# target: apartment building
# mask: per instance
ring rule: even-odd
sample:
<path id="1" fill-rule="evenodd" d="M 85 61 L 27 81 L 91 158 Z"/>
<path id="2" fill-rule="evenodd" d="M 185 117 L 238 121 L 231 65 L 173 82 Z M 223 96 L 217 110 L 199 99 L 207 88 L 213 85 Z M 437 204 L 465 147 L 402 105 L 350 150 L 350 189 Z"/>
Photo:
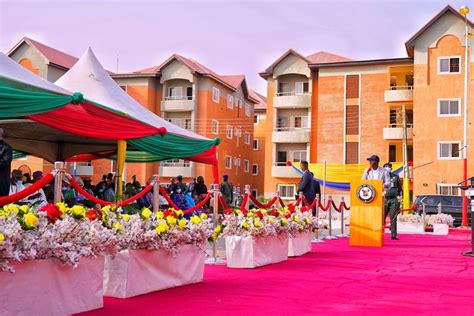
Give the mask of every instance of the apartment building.
<path id="1" fill-rule="evenodd" d="M 249 184 L 258 191 L 263 192 L 263 181 L 260 187 L 254 183 L 259 180 L 259 171 L 253 172 L 258 162 L 254 162 L 254 156 L 259 150 L 253 150 L 254 142 L 254 105 L 262 103 L 262 99 L 248 87 L 244 75 L 221 76 L 193 59 L 174 54 L 161 65 L 126 74 L 111 74 L 117 83 L 132 97 L 148 109 L 175 124 L 210 138 L 220 137 L 221 142 L 217 149 L 220 175 L 227 174 L 234 185 L 242 190 L 245 184 Z M 25 37 L 8 54 L 9 56 L 31 71 L 54 82 L 76 62 L 77 58 Z M 207 183 L 211 183 L 213 179 L 212 166 L 181 160 L 173 160 L 160 163 L 127 163 L 125 168 L 126 180 L 136 175 L 139 181 L 144 183 L 154 174 L 158 172 L 161 176 L 162 182 L 181 174 L 187 182 L 200 175 L 204 176 Z M 94 174 L 93 180 L 97 181 L 101 175 L 115 170 L 115 162 L 107 160 L 98 160 L 90 163 L 82 164 L 78 166 L 86 174 Z M 30 157 L 16 164 L 27 165 L 35 158 Z M 41 169 L 36 158 L 33 170 Z"/>
<path id="2" fill-rule="evenodd" d="M 270 195 L 277 189 L 283 197 L 293 197 L 300 176 L 290 167 L 286 166 L 286 161 L 298 162 L 305 159 L 317 163 L 332 163 L 343 164 L 366 163 L 365 158 L 373 154 L 378 154 L 382 161 L 402 162 L 404 130 L 401 123 L 406 122 L 407 160 L 413 162 L 413 194 L 461 194 L 455 185 L 463 179 L 461 155 L 463 138 L 463 124 L 464 44 L 464 17 L 448 5 L 405 43 L 408 57 L 357 61 L 324 52 L 320 52 L 306 57 L 290 49 L 260 75 L 268 81 L 267 121 L 273 128 L 267 129 L 266 148 L 265 194 Z M 473 80 L 469 80 L 469 104 L 473 103 Z M 468 167 L 468 176 L 474 172 L 474 164 L 471 158 Z M 474 146 L 469 146 L 468 158 L 474 156 Z M 474 122 L 474 111 L 469 111 L 469 122 Z M 468 141 L 472 143 L 474 134 L 471 127 Z M 469 67 L 471 74 L 474 69 L 471 60 Z M 474 55 L 470 49 L 470 61 Z M 471 34 L 473 26 L 469 21 Z"/>
<path id="3" fill-rule="evenodd" d="M 266 97 L 258 93 L 253 91 L 253 95 L 255 99 L 259 100 L 259 102 L 255 104 L 254 111 L 254 128 L 253 153 L 254 161 L 252 165 L 252 175 L 256 176 L 253 188 L 252 186 L 252 192 L 254 196 L 264 196 L 264 185 L 265 179 L 264 175 L 265 167 L 265 153 L 266 133 L 266 129 L 270 127 L 267 123 L 266 114 Z"/>

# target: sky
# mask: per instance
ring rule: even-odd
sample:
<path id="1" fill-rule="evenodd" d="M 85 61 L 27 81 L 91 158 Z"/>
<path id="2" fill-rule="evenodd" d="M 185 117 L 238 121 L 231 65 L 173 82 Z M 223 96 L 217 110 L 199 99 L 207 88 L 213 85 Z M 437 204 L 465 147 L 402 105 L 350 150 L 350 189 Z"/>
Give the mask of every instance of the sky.
<path id="1" fill-rule="evenodd" d="M 129 72 L 160 64 L 172 54 L 177 53 L 197 60 L 221 75 L 246 74 L 248 86 L 265 95 L 266 82 L 258 75 L 291 47 L 305 56 L 323 50 L 354 59 L 368 59 L 398 57 L 406 57 L 404 43 L 430 19 L 448 4 L 457 9 L 469 1 L 408 0 L 402 1 L 377 0 L 285 1 L 145 1 L 141 0 L 91 1 L 66 0 L 44 1 L 0 0 L 0 50 L 6 54 L 22 37 L 26 36 L 77 57 L 81 56 L 90 45 L 104 67 L 112 71 L 117 71 L 117 58 L 119 72 Z"/>

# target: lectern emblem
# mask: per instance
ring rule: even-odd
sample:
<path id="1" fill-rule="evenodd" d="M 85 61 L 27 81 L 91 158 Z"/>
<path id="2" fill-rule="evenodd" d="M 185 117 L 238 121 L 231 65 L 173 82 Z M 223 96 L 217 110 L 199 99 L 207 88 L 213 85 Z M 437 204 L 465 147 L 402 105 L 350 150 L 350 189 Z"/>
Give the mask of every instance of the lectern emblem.
<path id="1" fill-rule="evenodd" d="M 363 202 L 365 203 L 369 203 L 373 201 L 375 197 L 376 192 L 374 187 L 370 185 L 366 184 L 362 184 L 364 185 L 359 186 L 356 193 L 357 193 L 357 197 Z"/>

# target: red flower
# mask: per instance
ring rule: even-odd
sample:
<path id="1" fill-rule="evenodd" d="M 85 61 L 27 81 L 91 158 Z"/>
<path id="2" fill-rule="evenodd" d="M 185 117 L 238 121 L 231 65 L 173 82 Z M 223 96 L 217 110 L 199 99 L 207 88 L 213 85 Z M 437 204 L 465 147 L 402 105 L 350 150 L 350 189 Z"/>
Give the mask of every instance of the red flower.
<path id="1" fill-rule="evenodd" d="M 289 204 L 288 206 L 288 210 L 292 213 L 295 212 L 295 205 L 293 204 Z"/>
<path id="2" fill-rule="evenodd" d="M 255 214 L 257 216 L 261 219 L 263 219 L 264 216 L 262 212 L 260 211 L 256 211 Z"/>
<path id="3" fill-rule="evenodd" d="M 94 209 L 90 209 L 86 214 L 86 217 L 90 220 L 88 221 L 98 220 L 102 220 L 102 214 L 101 210 Z"/>
<path id="4" fill-rule="evenodd" d="M 277 209 L 273 209 L 270 213 L 270 215 L 275 216 L 273 217 L 278 217 L 279 215 L 279 213 Z"/>
<path id="5" fill-rule="evenodd" d="M 243 215 L 246 216 L 248 215 L 248 211 L 244 209 L 245 210 L 242 210 Z"/>
<path id="6" fill-rule="evenodd" d="M 170 209 L 169 208 L 166 212 L 165 210 L 164 217 L 165 218 L 169 216 L 171 216 L 177 218 L 178 216 L 176 212 Z"/>
<path id="7" fill-rule="evenodd" d="M 51 223 L 55 223 L 55 221 L 63 215 L 58 206 L 54 204 L 50 203 L 37 210 L 40 212 L 46 212 L 48 218 Z"/>
<path id="8" fill-rule="evenodd" d="M 285 215 L 285 218 L 289 219 L 291 217 L 291 213 L 287 213 L 289 212 L 285 213 L 284 217 Z"/>
<path id="9" fill-rule="evenodd" d="M 227 215 L 228 215 L 233 213 L 233 209 L 229 208 L 228 208 L 223 212 Z"/>
<path id="10" fill-rule="evenodd" d="M 301 212 L 305 212 L 308 211 L 308 207 L 304 206 L 301 207 Z"/>

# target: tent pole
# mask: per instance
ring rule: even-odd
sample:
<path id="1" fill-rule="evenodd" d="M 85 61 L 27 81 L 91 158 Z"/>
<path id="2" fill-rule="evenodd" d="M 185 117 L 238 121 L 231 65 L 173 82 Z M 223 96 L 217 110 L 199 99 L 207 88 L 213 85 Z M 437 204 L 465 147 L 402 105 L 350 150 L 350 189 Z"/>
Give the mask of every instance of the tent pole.
<path id="1" fill-rule="evenodd" d="M 126 152 L 127 144 L 126 140 L 118 140 L 117 143 L 117 173 L 116 177 L 117 181 L 117 190 L 116 195 L 120 195 L 119 196 L 123 194 L 123 174 L 126 156 Z"/>

